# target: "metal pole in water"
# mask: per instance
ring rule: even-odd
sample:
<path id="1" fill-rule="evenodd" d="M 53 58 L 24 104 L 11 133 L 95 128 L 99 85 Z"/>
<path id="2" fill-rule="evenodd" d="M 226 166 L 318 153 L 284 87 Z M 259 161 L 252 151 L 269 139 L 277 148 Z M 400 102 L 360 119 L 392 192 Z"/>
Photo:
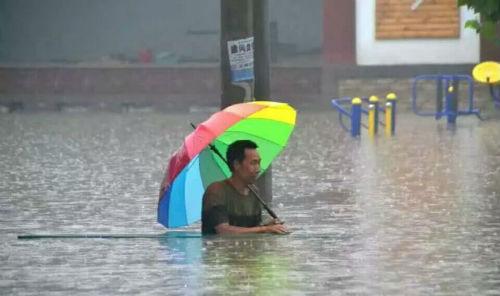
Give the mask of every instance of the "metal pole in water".
<path id="1" fill-rule="evenodd" d="M 386 97 L 387 101 L 391 103 L 391 113 L 390 111 L 391 118 L 390 131 L 390 135 L 394 135 L 395 133 L 396 119 L 397 101 L 397 97 L 395 93 L 388 93 Z M 386 123 L 387 125 L 387 121 L 386 119 Z M 386 113 L 387 115 L 387 110 Z"/>
<path id="2" fill-rule="evenodd" d="M 435 119 L 437 120 L 441 118 L 443 111 L 443 83 L 442 76 L 438 75 L 436 79 L 436 112 Z"/>
<path id="3" fill-rule="evenodd" d="M 371 103 L 370 103 L 368 107 L 368 133 L 371 138 L 372 138 L 375 136 L 376 132 L 375 113 L 375 105 Z"/>
<path id="4" fill-rule="evenodd" d="M 392 119 L 392 115 L 393 109 L 392 102 L 388 100 L 385 105 L 385 135 L 388 137 L 392 136 L 392 123 L 393 125 Z"/>
<path id="5" fill-rule="evenodd" d="M 362 100 L 358 97 L 356 97 L 352 99 L 351 104 L 352 104 L 351 111 L 351 133 L 352 137 L 355 137 L 360 136 L 361 120 L 361 106 Z"/>
<path id="6" fill-rule="evenodd" d="M 457 98 L 453 85 L 449 85 L 447 89 L 446 98 L 446 105 L 447 123 L 451 124 L 455 124 L 456 123 L 457 111 L 457 103 L 456 96 Z"/>
<path id="7" fill-rule="evenodd" d="M 370 105 L 373 105 L 373 128 L 374 129 L 373 132 L 374 135 L 378 133 L 378 128 L 379 116 L 378 114 L 379 100 L 377 96 L 373 95 L 372 97 L 371 95 L 369 99 Z"/>

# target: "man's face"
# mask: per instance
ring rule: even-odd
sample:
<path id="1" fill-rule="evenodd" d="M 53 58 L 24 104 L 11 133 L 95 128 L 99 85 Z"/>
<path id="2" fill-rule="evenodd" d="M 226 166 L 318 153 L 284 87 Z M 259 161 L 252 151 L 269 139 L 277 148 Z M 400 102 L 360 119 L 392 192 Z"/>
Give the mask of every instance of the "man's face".
<path id="1" fill-rule="evenodd" d="M 254 183 L 256 180 L 260 172 L 260 165 L 261 159 L 259 154 L 256 149 L 251 149 L 247 148 L 245 151 L 245 157 L 242 162 L 236 162 L 235 167 L 234 173 L 235 173 L 242 179 L 248 183 Z"/>

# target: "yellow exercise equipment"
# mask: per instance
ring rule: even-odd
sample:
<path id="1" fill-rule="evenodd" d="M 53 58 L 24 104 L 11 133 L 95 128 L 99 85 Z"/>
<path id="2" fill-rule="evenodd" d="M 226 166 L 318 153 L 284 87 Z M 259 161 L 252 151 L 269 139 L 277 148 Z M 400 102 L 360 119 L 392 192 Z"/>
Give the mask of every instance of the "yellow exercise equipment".
<path id="1" fill-rule="evenodd" d="M 500 63 L 492 61 L 487 61 L 479 64 L 474 67 L 472 73 L 475 80 L 482 83 L 491 84 L 500 83 Z"/>

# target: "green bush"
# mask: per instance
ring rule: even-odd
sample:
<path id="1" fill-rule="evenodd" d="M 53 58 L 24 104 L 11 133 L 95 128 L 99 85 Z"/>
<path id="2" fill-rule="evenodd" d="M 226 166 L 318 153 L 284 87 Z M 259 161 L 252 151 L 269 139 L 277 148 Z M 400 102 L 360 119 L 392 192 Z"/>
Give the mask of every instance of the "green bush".
<path id="1" fill-rule="evenodd" d="M 465 27 L 473 29 L 477 32 L 481 34 L 488 39 L 493 40 L 496 44 L 500 45 L 500 37 L 497 31 L 497 27 L 500 22 L 500 0 L 457 0 L 458 6 L 467 6 L 467 8 L 472 9 L 476 13 L 480 14 L 481 17 L 480 20 L 469 20 L 465 23 Z"/>

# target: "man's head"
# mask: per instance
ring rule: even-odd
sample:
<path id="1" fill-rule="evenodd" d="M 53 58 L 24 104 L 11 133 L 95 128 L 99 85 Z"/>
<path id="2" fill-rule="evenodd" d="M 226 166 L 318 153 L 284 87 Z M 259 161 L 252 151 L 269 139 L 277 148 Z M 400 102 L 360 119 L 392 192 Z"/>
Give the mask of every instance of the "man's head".
<path id="1" fill-rule="evenodd" d="M 229 166 L 232 173 L 237 175 L 241 178 L 250 183 L 254 182 L 260 172 L 260 163 L 261 159 L 257 149 L 258 148 L 257 144 L 250 140 L 237 140 L 228 146 L 228 149 L 226 153 L 226 158 L 228 162 Z"/>

